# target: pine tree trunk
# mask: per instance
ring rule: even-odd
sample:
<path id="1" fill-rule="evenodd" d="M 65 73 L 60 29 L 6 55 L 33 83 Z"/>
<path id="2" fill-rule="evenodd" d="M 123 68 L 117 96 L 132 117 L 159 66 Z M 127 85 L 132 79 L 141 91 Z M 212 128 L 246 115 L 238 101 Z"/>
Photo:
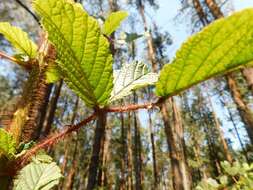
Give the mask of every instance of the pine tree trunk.
<path id="1" fill-rule="evenodd" d="M 193 0 L 193 5 L 196 11 L 201 22 L 203 26 L 206 26 L 208 23 L 207 17 L 203 9 L 199 0 Z"/>
<path id="2" fill-rule="evenodd" d="M 96 188 L 98 180 L 98 174 L 100 159 L 101 159 L 100 156 L 102 149 L 103 137 L 104 139 L 106 124 L 106 116 L 107 114 L 102 110 L 98 110 L 98 116 L 95 131 L 94 135 L 94 139 L 92 151 L 92 155 L 90 160 L 89 169 L 88 179 L 87 190 L 92 190 Z"/>
<path id="3" fill-rule="evenodd" d="M 46 93 L 43 105 L 41 111 L 41 115 L 39 120 L 38 129 L 36 135 L 35 140 L 38 140 L 41 134 L 43 128 L 43 124 L 45 120 L 48 107 L 50 96 L 52 90 L 53 84 L 50 84 L 47 86 Z"/>
<path id="4" fill-rule="evenodd" d="M 227 104 L 227 103 L 223 97 L 222 93 L 218 90 L 219 91 L 220 99 L 219 99 L 222 105 L 226 108 L 228 112 L 229 120 L 232 122 L 234 130 L 235 130 L 237 139 L 238 139 L 240 145 L 246 159 L 249 164 L 249 159 L 247 153 L 247 152 L 241 139 L 237 126 L 234 120 L 233 115 L 230 109 Z"/>
<path id="5" fill-rule="evenodd" d="M 121 158 L 121 169 L 120 186 L 120 190 L 125 190 L 126 188 L 126 184 L 125 173 L 127 160 L 126 159 L 127 154 L 125 153 L 127 153 L 126 146 L 126 139 L 125 122 L 123 113 L 120 114 L 121 122 L 121 143 L 122 147 Z"/>
<path id="6" fill-rule="evenodd" d="M 156 154 L 155 145 L 154 134 L 152 124 L 151 112 L 150 111 L 148 112 L 149 118 L 149 125 L 150 135 L 151 143 L 152 151 L 153 167 L 154 183 L 154 189 L 157 189 L 157 187 L 159 183 L 158 174 L 157 167 Z"/>
<path id="7" fill-rule="evenodd" d="M 235 81 L 231 75 L 231 74 L 226 76 L 228 83 L 229 88 L 231 92 L 233 99 L 237 106 L 237 109 L 242 119 L 242 120 L 246 127 L 247 132 L 251 142 L 252 145 L 253 143 L 253 114 L 249 107 L 248 106 L 243 100 L 241 96 L 240 92 Z"/>
<path id="8" fill-rule="evenodd" d="M 166 137 L 168 146 L 169 146 L 169 150 L 170 154 L 172 171 L 173 185 L 174 190 L 190 190 L 190 181 L 187 169 L 187 166 L 183 149 L 182 138 L 182 127 L 179 122 L 177 118 L 175 110 L 174 111 L 173 117 L 174 122 L 171 126 L 171 122 L 168 116 L 170 116 L 169 111 L 167 110 L 175 108 L 171 99 L 168 99 L 166 103 L 162 105 L 161 110 L 164 123 Z"/>
<path id="9" fill-rule="evenodd" d="M 43 136 L 45 136 L 49 135 L 51 128 L 52 125 L 54 120 L 55 112 L 57 108 L 57 104 L 60 94 L 63 82 L 63 80 L 60 80 L 55 86 L 55 87 L 52 98 L 51 99 L 49 104 L 49 108 L 48 112 L 46 116 L 46 119 L 43 126 L 44 130 L 43 131 Z M 74 112 L 75 114 L 75 111 Z"/>
<path id="10" fill-rule="evenodd" d="M 232 155 L 231 155 L 226 141 L 219 122 L 214 109 L 212 101 L 208 92 L 207 88 L 206 87 L 207 95 L 207 99 L 211 109 L 211 111 L 214 121 L 215 126 L 217 131 L 219 135 L 220 140 L 222 144 L 225 155 L 227 161 L 231 163 L 233 162 Z"/>
<path id="11" fill-rule="evenodd" d="M 248 69 L 243 69 L 242 72 L 243 75 L 246 80 L 246 81 L 248 85 L 248 87 L 252 94 L 253 92 L 253 68 L 246 68 Z"/>
<path id="12" fill-rule="evenodd" d="M 71 190 L 73 189 L 74 179 L 75 175 L 77 172 L 78 161 L 76 157 L 77 157 L 78 151 L 77 153 L 78 145 L 78 136 L 77 139 L 75 139 L 74 151 L 72 159 L 72 165 L 69 171 L 68 170 L 68 174 L 66 178 L 65 190 Z"/>
<path id="13" fill-rule="evenodd" d="M 181 188 L 181 187 L 185 190 L 191 189 L 190 188 L 190 176 L 187 168 L 187 164 L 185 159 L 182 159 L 184 160 L 177 163 L 171 156 L 171 161 L 173 169 L 172 173 L 177 175 L 178 176 L 173 178 L 173 182 L 175 190 L 177 190 Z M 173 127 L 171 128 L 176 128 L 176 126 L 171 125 L 169 119 L 168 121 L 169 116 L 169 112 L 164 110 L 162 113 L 165 126 L 165 133 L 167 134 L 168 145 L 170 148 L 170 153 L 174 152 L 178 151 L 182 151 L 179 154 L 184 158 L 185 158 L 185 153 L 184 149 L 183 144 L 184 139 L 179 137 L 178 136 L 173 134 L 173 130 L 169 129 L 166 129 L 166 125 L 167 127 L 168 128 Z M 155 49 L 154 49 L 152 36 L 149 30 L 148 29 L 148 25 L 145 17 L 144 10 L 144 5 L 142 1 L 143 0 L 138 0 L 138 4 L 139 12 L 141 16 L 143 23 L 145 32 L 149 34 L 146 39 L 147 40 L 148 52 L 148 56 L 150 63 L 151 61 L 152 69 L 154 72 L 158 72 L 158 65 L 156 62 L 156 56 Z M 152 138 L 151 138 L 151 142 L 153 150 L 152 152 L 153 160 L 156 160 L 154 139 Z M 156 184 L 158 180 L 157 174 L 156 163 L 153 163 L 155 167 L 154 166 L 155 183 Z M 173 150 L 176 148 L 175 144 L 171 145 L 175 142 L 178 142 L 182 145 L 180 149 Z M 171 109 L 173 113 L 177 112 L 177 109 L 174 105 L 174 109 Z M 175 138 L 173 141 L 168 140 L 168 139 L 172 137 L 173 135 Z M 167 107 L 165 103 L 163 106 L 162 104 L 162 109 Z M 174 124 L 178 124 L 178 120 L 174 120 Z M 174 117 L 174 119 L 179 119 L 178 117 Z M 151 130 L 151 136 L 152 136 L 153 132 Z M 171 131 L 171 134 L 166 132 Z M 169 155 L 174 156 L 174 153 Z M 180 163 L 180 166 L 176 165 Z M 182 170 L 183 171 L 178 171 L 178 170 Z M 183 186 L 180 185 L 183 183 Z M 181 138 L 179 139 L 175 139 L 177 138 Z"/>
<path id="14" fill-rule="evenodd" d="M 66 139 L 65 138 L 64 147 L 64 155 L 63 159 L 64 157 L 61 167 L 61 171 L 64 176 L 65 176 L 65 174 L 67 167 L 67 163 L 69 159 L 69 150 L 70 146 L 69 145 L 73 139 L 71 136 L 70 138 Z M 76 99 L 71 120 L 71 124 L 72 126 L 75 122 L 77 115 L 77 113 L 79 105 L 79 97 L 76 98 L 78 99 Z M 64 182 L 64 181 L 60 181 L 62 182 L 58 185 L 58 189 L 61 190 L 63 186 Z M 74 160 L 77 145 L 77 139 L 75 143 L 75 144 L 73 160 Z M 72 177 L 69 178 L 72 179 Z M 68 177 L 67 180 L 69 180 Z M 70 174 L 73 175 L 75 174 Z M 73 164 L 75 164 L 74 162 Z M 70 175 L 69 173 L 68 175 Z M 65 178 L 63 179 L 65 180 Z"/>
<path id="15" fill-rule="evenodd" d="M 128 117 L 127 132 L 127 190 L 131 190 L 135 189 L 133 187 L 133 176 L 132 178 L 133 174 L 133 160 L 132 145 L 132 141 L 131 124 L 131 117 L 130 113 L 128 113 Z"/>
<path id="16" fill-rule="evenodd" d="M 140 127 L 138 123 L 136 113 L 134 113 L 134 161 L 135 179 L 135 186 L 136 190 L 142 190 L 142 165 L 141 150 L 142 152 L 141 144 Z"/>

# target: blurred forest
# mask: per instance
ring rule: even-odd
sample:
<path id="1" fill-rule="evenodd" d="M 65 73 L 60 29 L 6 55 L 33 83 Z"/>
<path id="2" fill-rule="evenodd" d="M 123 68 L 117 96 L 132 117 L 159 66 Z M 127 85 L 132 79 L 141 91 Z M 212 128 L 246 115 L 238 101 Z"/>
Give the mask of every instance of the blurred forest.
<path id="1" fill-rule="evenodd" d="M 162 109 L 144 110 L 126 113 L 111 113 L 107 115 L 107 124 L 105 129 L 99 129 L 94 121 L 69 135 L 47 150 L 60 167 L 64 177 L 56 189 L 69 190 L 97 189 L 144 190 L 167 190 L 214 189 L 219 184 L 229 186 L 238 185 L 237 189 L 253 189 L 253 166 L 249 166 L 253 161 L 253 109 L 252 105 L 253 81 L 253 68 L 236 71 L 224 77 L 219 77 L 200 84 L 178 95 L 168 99 Z M 114 60 L 113 68 L 118 68 L 125 62 L 130 62 L 134 60 L 142 60 L 155 72 L 159 72 L 163 65 L 169 62 L 173 57 L 169 49 L 174 43 L 172 35 L 164 27 L 157 24 L 157 19 L 154 13 L 159 12 L 159 0 L 76 0 L 81 3 L 90 15 L 103 21 L 109 13 L 119 10 L 126 10 L 130 15 L 111 37 Z M 36 124 L 36 131 L 32 136 L 32 140 L 36 142 L 60 130 L 64 126 L 77 123 L 88 116 L 92 111 L 61 81 L 47 86 L 46 93 Z M 179 0 L 180 8 L 173 19 L 174 25 L 182 25 L 193 34 L 199 31 L 213 21 L 230 14 L 234 11 L 232 0 Z M 0 127 L 4 128 L 10 125 L 22 92 L 22 88 L 27 78 L 27 74 L 20 67 L 0 58 Z M 0 0 L 0 21 L 6 21 L 25 30 L 36 42 L 42 31 L 37 16 L 33 11 L 30 0 Z M 133 95 L 127 97 L 117 104 L 143 103 L 154 99 L 151 86 L 144 89 L 135 91 Z M 0 50 L 12 54 L 11 46 L 0 34 Z M 173 8 L 168 0 L 168 12 Z M 242 188 L 245 183 L 248 188 Z M 98 157 L 99 163 L 94 162 Z"/>

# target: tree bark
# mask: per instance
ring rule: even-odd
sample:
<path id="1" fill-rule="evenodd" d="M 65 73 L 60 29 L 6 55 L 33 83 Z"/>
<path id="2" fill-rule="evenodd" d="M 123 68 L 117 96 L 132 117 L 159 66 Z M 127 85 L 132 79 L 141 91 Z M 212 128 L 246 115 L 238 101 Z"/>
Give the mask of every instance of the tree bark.
<path id="1" fill-rule="evenodd" d="M 193 5 L 196 11 L 201 22 L 203 26 L 205 26 L 209 23 L 208 22 L 206 14 L 203 9 L 199 0 L 193 0 Z"/>
<path id="2" fill-rule="evenodd" d="M 38 128 L 35 139 L 38 140 L 41 134 L 43 128 L 43 124 L 45 121 L 47 111 L 49 102 L 50 96 L 52 90 L 53 84 L 49 84 L 47 87 L 46 92 L 45 99 L 42 107 L 39 121 Z"/>
<path id="3" fill-rule="evenodd" d="M 142 149 L 141 144 L 140 127 L 138 123 L 136 113 L 134 112 L 134 146 L 134 162 L 135 180 L 135 186 L 136 190 L 142 190 L 143 187 L 142 186 L 143 181 L 142 180 L 142 160 L 141 153 Z M 134 96 L 136 96 L 135 94 Z M 135 102 L 136 104 L 136 101 Z"/>
<path id="4" fill-rule="evenodd" d="M 121 158 L 121 169 L 120 186 L 120 190 L 125 190 L 126 188 L 126 182 L 125 175 L 127 160 L 126 158 L 127 154 L 126 143 L 126 139 L 125 122 L 123 113 L 120 113 L 121 123 L 121 143 L 122 147 Z"/>
<path id="5" fill-rule="evenodd" d="M 44 136 L 46 136 L 50 133 L 51 127 L 53 123 L 56 109 L 57 109 L 57 103 L 60 95 L 61 89 L 63 82 L 63 80 L 60 80 L 55 86 L 55 87 L 52 98 L 51 99 L 49 104 L 49 108 L 43 128 L 44 128 L 43 133 Z M 75 114 L 75 111 L 74 112 Z"/>
<path id="6" fill-rule="evenodd" d="M 220 140 L 222 144 L 225 156 L 227 161 L 231 163 L 233 162 L 232 155 L 231 155 L 226 141 L 219 122 L 214 109 L 212 101 L 208 92 L 208 89 L 206 88 L 207 95 L 207 99 L 211 109 L 211 111 L 214 121 L 215 126 L 217 131 L 219 135 Z"/>
<path id="7" fill-rule="evenodd" d="M 186 162 L 184 153 L 183 149 L 182 138 L 182 125 L 180 128 L 180 124 L 179 121 L 174 117 L 178 117 L 175 114 L 178 112 L 174 112 L 173 117 L 174 123 L 172 126 L 169 117 L 170 115 L 168 109 L 168 108 L 173 109 L 174 106 L 174 110 L 175 109 L 175 105 L 173 106 L 173 104 L 172 99 L 168 99 L 166 103 L 162 105 L 161 110 L 164 123 L 166 137 L 168 146 L 169 146 L 169 150 L 170 154 L 172 171 L 173 185 L 174 190 L 190 190 L 190 185 Z"/>
<path id="8" fill-rule="evenodd" d="M 76 140 L 75 138 L 74 152 L 72 158 L 72 163 L 73 163 L 70 169 L 66 178 L 66 184 L 64 189 L 68 190 L 72 190 L 73 188 L 75 173 L 76 175 L 78 165 L 78 161 L 76 157 L 77 157 L 78 151 L 77 153 L 78 149 L 77 151 L 78 147 L 78 136 Z"/>
<path id="9" fill-rule="evenodd" d="M 128 117 L 127 132 L 127 190 L 133 190 L 133 176 L 132 178 L 133 174 L 132 175 L 133 168 L 133 160 L 132 145 L 132 141 L 131 124 L 131 117 L 130 113 L 128 113 Z"/>
<path id="10" fill-rule="evenodd" d="M 157 167 L 156 154 L 155 144 L 154 135 L 152 124 L 151 112 L 149 110 L 148 114 L 149 118 L 149 125 L 150 135 L 151 143 L 152 151 L 153 167 L 154 183 L 154 189 L 157 189 L 158 183 L 159 185 L 158 171 Z"/>
<path id="11" fill-rule="evenodd" d="M 237 106 L 237 109 L 242 119 L 243 123 L 244 123 L 249 137 L 252 144 L 253 144 L 253 116 L 252 112 L 248 106 L 243 100 L 241 96 L 240 92 L 235 81 L 231 75 L 231 74 L 226 76 L 228 82 L 228 86 L 231 92 L 233 99 Z"/>
<path id="12" fill-rule="evenodd" d="M 253 92 L 253 68 L 246 68 L 248 69 L 244 69 L 243 68 L 242 73 L 247 82 L 249 90 L 250 90 L 252 94 Z"/>
<path id="13" fill-rule="evenodd" d="M 233 117 L 233 115 L 230 109 L 227 105 L 227 103 L 223 97 L 222 93 L 218 90 L 218 92 L 220 96 L 219 101 L 220 99 L 221 104 L 226 108 L 228 112 L 229 120 L 232 122 L 233 126 L 234 129 L 236 133 L 236 137 L 237 137 L 242 150 L 248 163 L 249 163 L 249 159 L 247 153 L 247 152 L 241 139 L 237 126 Z"/>
<path id="14" fill-rule="evenodd" d="M 96 188 L 97 184 L 98 171 L 99 167 L 100 160 L 101 146 L 102 148 L 103 139 L 105 134 L 106 120 L 106 116 L 107 114 L 102 110 L 98 109 L 98 114 L 96 126 L 94 136 L 94 140 L 93 144 L 92 155 L 90 160 L 89 169 L 88 179 L 87 190 L 92 190 Z"/>

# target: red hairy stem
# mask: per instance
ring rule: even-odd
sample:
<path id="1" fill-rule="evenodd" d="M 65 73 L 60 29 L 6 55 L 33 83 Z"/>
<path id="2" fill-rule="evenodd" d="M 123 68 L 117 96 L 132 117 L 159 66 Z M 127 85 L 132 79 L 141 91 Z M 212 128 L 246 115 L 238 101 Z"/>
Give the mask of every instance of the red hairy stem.
<path id="1" fill-rule="evenodd" d="M 0 52 L 0 58 L 3 58 L 19 65 L 28 70 L 32 69 L 31 68 L 26 62 L 23 62 L 19 60 L 14 57 L 8 55 L 2 52 Z"/>
<path id="2" fill-rule="evenodd" d="M 155 107 L 160 107 L 158 106 L 162 104 L 161 103 L 165 100 L 164 98 L 160 98 L 158 101 L 154 102 L 150 102 L 142 104 L 131 104 L 123 106 L 111 107 L 110 107 L 103 109 L 107 112 L 118 112 L 118 113 L 134 111 L 140 109 L 153 109 Z"/>
<path id="3" fill-rule="evenodd" d="M 74 131 L 76 131 L 81 128 L 81 127 L 94 120 L 97 118 L 97 112 L 95 111 L 94 113 L 79 123 L 75 125 L 69 125 L 65 127 L 65 129 L 60 132 L 56 133 L 52 136 L 48 137 L 40 142 L 35 146 L 29 150 L 22 156 L 16 160 L 15 161 L 15 171 L 17 171 L 23 167 L 28 161 L 31 156 L 35 155 L 38 150 L 45 148 L 47 148 L 53 145 L 61 139 L 63 138 Z M 160 104 L 166 99 L 162 98 L 161 98 L 157 100 L 159 101 L 149 103 L 139 104 L 132 104 L 124 106 L 112 107 L 108 107 L 101 109 L 104 112 L 115 112 L 119 113 L 126 112 L 134 111 L 140 109 L 152 109 L 155 107 L 159 107 Z"/>
<path id="4" fill-rule="evenodd" d="M 32 148 L 26 153 L 18 159 L 16 161 L 16 171 L 20 169 L 28 161 L 31 156 L 35 154 L 38 150 L 45 148 L 47 148 L 53 145 L 58 141 L 63 138 L 67 135 L 79 129 L 83 126 L 95 119 L 96 119 L 97 115 L 95 111 L 94 113 L 79 123 L 75 125 L 66 126 L 64 130 L 62 132 L 58 133 L 55 134 L 38 143 L 37 145 Z"/>

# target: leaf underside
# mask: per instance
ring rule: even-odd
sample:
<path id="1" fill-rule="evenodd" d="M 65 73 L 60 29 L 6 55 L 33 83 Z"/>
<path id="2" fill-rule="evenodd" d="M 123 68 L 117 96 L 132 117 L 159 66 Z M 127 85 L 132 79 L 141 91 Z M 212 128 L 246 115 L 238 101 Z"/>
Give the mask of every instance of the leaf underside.
<path id="1" fill-rule="evenodd" d="M 172 96 L 198 83 L 215 76 L 223 74 L 227 71 L 229 71 L 250 63 L 253 59 L 253 9 L 246 9 L 246 10 L 236 13 L 226 18 L 220 19 L 214 22 L 195 35 L 194 35 L 184 43 L 177 53 L 174 61 L 163 68 L 156 86 L 156 94 L 159 96 Z"/>
<path id="2" fill-rule="evenodd" d="M 112 64 L 113 60 L 109 48 L 109 43 L 102 33 L 101 33 L 99 25 L 97 21 L 86 13 L 79 4 L 71 2 L 67 0 L 34 0 L 34 7 L 36 11 L 42 18 L 42 24 L 48 33 L 49 39 L 55 46 L 57 50 L 57 61 L 61 76 L 67 84 L 86 104 L 88 106 L 92 107 L 96 105 L 106 105 L 111 93 L 113 80 Z"/>
<path id="3" fill-rule="evenodd" d="M 35 58 L 37 53 L 37 45 L 31 40 L 29 38 L 26 32 L 22 31 L 20 28 L 13 26 L 6 22 L 0 22 L 0 34 L 3 34 L 6 39 L 8 40 L 18 53 L 20 53 L 25 55 L 31 58 Z"/>
<path id="4" fill-rule="evenodd" d="M 60 172 L 60 168 L 57 166 L 55 162 L 48 163 L 38 162 L 31 162 L 31 163 L 24 167 L 19 173 L 17 177 L 14 182 L 14 190 L 48 190 L 50 189 L 59 183 L 59 181 L 62 176 Z"/>
<path id="5" fill-rule="evenodd" d="M 110 102 L 120 99 L 121 99 L 126 96 L 131 94 L 133 90 L 144 87 L 150 85 L 154 85 L 158 78 L 158 74 L 150 72 L 149 71 L 146 65 L 141 62 L 134 62 L 130 64 L 124 64 L 120 70 L 116 70 L 114 73 L 114 86 L 113 90 L 111 94 Z"/>

